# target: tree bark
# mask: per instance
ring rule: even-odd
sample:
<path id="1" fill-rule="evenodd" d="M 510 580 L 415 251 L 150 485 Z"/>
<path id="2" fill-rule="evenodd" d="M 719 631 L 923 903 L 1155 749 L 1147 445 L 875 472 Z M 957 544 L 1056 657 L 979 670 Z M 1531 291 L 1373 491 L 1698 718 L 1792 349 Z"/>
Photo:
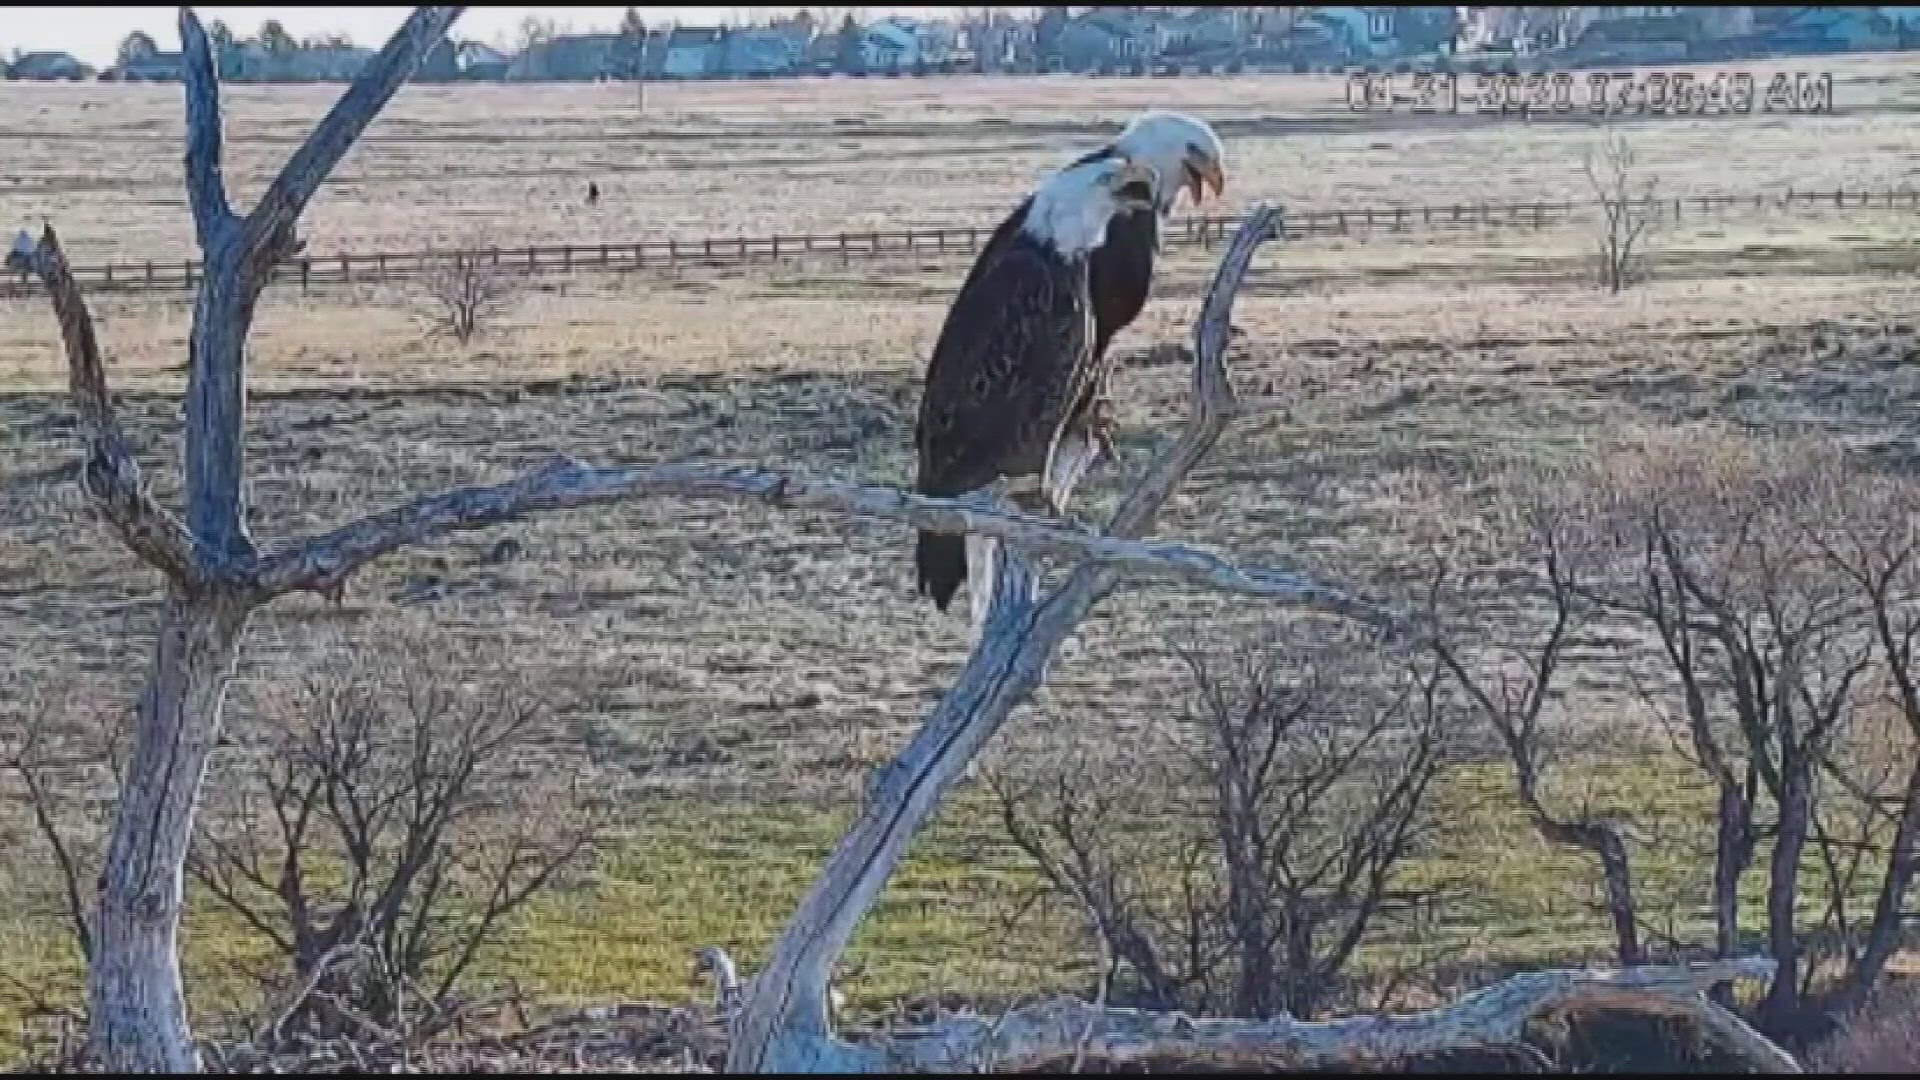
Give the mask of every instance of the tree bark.
<path id="1" fill-rule="evenodd" d="M 1831 1003 L 1832 1011 L 1842 1013 L 1852 1010 L 1865 1002 L 1901 941 L 1906 897 L 1920 863 L 1920 760 L 1910 768 L 1903 795 L 1902 808 L 1891 843 L 1888 861 L 1876 900 L 1867 938 L 1860 957 L 1847 981 Z"/>
<path id="2" fill-rule="evenodd" d="M 245 600 L 215 593 L 192 596 L 176 585 L 167 592 L 149 685 L 139 704 L 135 744 L 122 789 L 120 807 L 102 875 L 88 982 L 92 1051 L 101 1066 L 121 1072 L 192 1072 L 199 1066 L 188 1027 L 176 942 L 183 898 L 182 871 L 192 830 L 196 799 L 207 758 L 219 736 L 222 705 L 250 608 Z"/>
<path id="3" fill-rule="evenodd" d="M 1776 836 L 1770 859 L 1767 901 L 1769 951 L 1777 965 L 1774 979 L 1760 1008 L 1761 1026 L 1778 1036 L 1792 1030 L 1800 1012 L 1799 987 L 1800 945 L 1796 923 L 1799 865 L 1810 832 L 1810 778 L 1807 765 L 1783 771 Z"/>

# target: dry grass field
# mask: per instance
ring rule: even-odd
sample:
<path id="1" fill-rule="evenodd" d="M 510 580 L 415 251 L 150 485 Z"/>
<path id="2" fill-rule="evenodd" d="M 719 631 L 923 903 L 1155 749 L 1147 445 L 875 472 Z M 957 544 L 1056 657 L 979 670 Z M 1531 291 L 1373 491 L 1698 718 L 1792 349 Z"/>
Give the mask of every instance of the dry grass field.
<path id="1" fill-rule="evenodd" d="M 965 625 L 913 597 L 905 530 L 805 513 L 662 501 L 584 512 L 459 538 L 382 563 L 353 581 L 341 606 L 298 597 L 256 617 L 229 722 L 240 733 L 266 687 L 399 654 L 455 680 L 522 678 L 552 707 L 551 758 L 620 804 L 621 836 L 588 880 L 540 902 L 488 966 L 549 999 L 681 998 L 692 947 L 719 941 L 753 963 L 850 813 L 866 770 L 890 758 L 965 656 Z M 1785 429 L 1834 433 L 1880 462 L 1920 463 L 1920 225 L 1910 212 L 1848 209 L 1688 220 L 1661 237 L 1650 283 L 1611 297 L 1584 282 L 1582 228 L 1327 239 L 1268 246 L 1238 307 L 1232 365 L 1249 410 L 1160 525 L 1250 562 L 1295 562 L 1381 584 L 1404 578 L 1436 531 L 1434 490 L 1469 492 L 1503 464 L 1578 454 L 1620 430 L 1707 420 L 1758 434 Z M 1229 146 L 1229 207 L 1258 196 L 1305 208 L 1579 197 L 1579 154 L 1596 135 L 1591 123 L 1351 115 L 1337 76 L 1177 79 L 884 79 L 650 87 L 644 115 L 623 86 L 406 88 L 316 199 L 303 230 L 314 252 L 991 222 L 1040 174 L 1150 105 L 1186 109 L 1215 121 Z M 265 543 L 425 489 L 501 479 L 558 451 L 597 461 L 746 460 L 895 484 L 907 481 L 919 374 L 965 260 L 955 257 L 620 275 L 545 276 L 530 284 L 495 331 L 462 348 L 421 334 L 410 284 L 273 289 L 262 301 L 252 345 L 252 497 Z M 139 682 L 156 613 L 155 578 L 86 523 L 54 318 L 35 297 L 0 303 L 0 721 L 60 731 L 87 710 L 125 708 Z M 75 263 L 189 256 L 177 87 L 9 85 L 0 227 L 52 219 Z M 1043 926 L 1000 919 L 1029 876 L 969 787 L 942 813 L 855 942 L 855 1002 L 944 989 L 987 994 L 1078 984 L 1089 962 Z M 1912 185 L 1920 75 L 1908 56 L 1809 58 L 1751 68 L 1834 71 L 1839 114 L 1618 122 L 1673 193 Z M 1481 886 L 1440 933 L 1488 962 L 1583 955 L 1608 940 L 1581 862 L 1543 849 L 1509 801 L 1499 762 L 1462 761 L 1447 777 L 1448 829 L 1422 873 L 1470 873 Z M 1220 640 L 1268 621 L 1269 612 L 1181 587 L 1124 589 L 1088 621 L 1004 739 L 1114 739 L 1182 701 L 1167 641 Z M 176 432 L 189 299 L 117 295 L 93 303 L 132 439 L 164 498 L 178 490 Z M 1119 340 L 1122 453 L 1137 466 L 1183 416 L 1186 371 L 1151 347 L 1185 339 L 1214 253 L 1179 248 L 1146 315 Z M 53 919 L 51 866 L 8 777 L 0 778 L 0 969 L 25 985 L 78 990 L 77 963 Z M 338 89 L 237 87 L 226 92 L 230 188 L 249 201 Z M 203 1011 L 242 994 L 236 967 L 260 951 L 233 920 L 200 903 L 188 931 L 189 982 Z M 1647 739 L 1645 756 L 1587 763 L 1595 798 L 1666 786 L 1661 813 L 1682 832 L 1708 797 Z M 1697 851 L 1675 842 L 1645 859 L 1648 902 L 1698 928 Z M 1583 685 L 1574 707 L 1598 723 L 1645 726 L 1624 688 Z M 0 1039 L 25 998 L 0 980 Z M 1086 499 L 1104 506 L 1124 473 L 1106 468 Z M 521 541 L 517 559 L 486 557 L 502 535 Z"/>

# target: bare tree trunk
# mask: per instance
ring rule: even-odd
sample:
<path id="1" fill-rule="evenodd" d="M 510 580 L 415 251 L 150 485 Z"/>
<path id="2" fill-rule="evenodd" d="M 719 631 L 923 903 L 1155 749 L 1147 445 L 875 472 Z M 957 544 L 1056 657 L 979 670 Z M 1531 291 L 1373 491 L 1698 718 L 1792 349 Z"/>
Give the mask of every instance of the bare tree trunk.
<path id="1" fill-rule="evenodd" d="M 1739 789 L 1722 786 L 1717 803 L 1716 855 L 1712 888 L 1715 929 L 1716 956 L 1733 957 L 1739 948 L 1739 921 L 1738 898 L 1739 883 L 1752 860 L 1753 842 L 1749 801 Z"/>
<path id="2" fill-rule="evenodd" d="M 1920 761 L 1910 768 L 1902 798 L 1902 808 L 1891 843 L 1888 861 L 1877 897 L 1868 935 L 1858 962 L 1831 1004 L 1833 1012 L 1844 1013 L 1864 1003 L 1878 982 L 1887 962 L 1900 945 L 1906 897 L 1920 863 Z"/>
<path id="3" fill-rule="evenodd" d="M 223 700 L 250 605 L 219 595 L 191 597 L 175 586 L 166 598 L 150 684 L 140 703 L 135 742 L 106 863 L 95 924 L 95 961 L 89 970 L 88 993 L 95 1053 L 110 1067 L 122 1071 L 196 1071 L 199 1065 L 187 1027 L 176 940 L 182 901 L 182 868 L 192 830 L 197 793 L 208 755 L 218 738 Z"/>
<path id="4" fill-rule="evenodd" d="M 1770 860 L 1767 902 L 1769 950 L 1777 965 L 1775 978 L 1760 1008 L 1761 1026 L 1777 1035 L 1791 1030 L 1799 1013 L 1799 976 L 1800 944 L 1795 918 L 1800 862 L 1810 831 L 1810 778 L 1804 768 L 1796 768 L 1782 777 L 1776 837 Z"/>
<path id="5" fill-rule="evenodd" d="M 1644 963 L 1645 958 L 1639 938 L 1629 856 L 1622 838 L 1616 829 L 1597 829 L 1593 846 L 1601 861 L 1605 892 L 1610 916 L 1612 920 L 1621 965 L 1636 966 Z"/>

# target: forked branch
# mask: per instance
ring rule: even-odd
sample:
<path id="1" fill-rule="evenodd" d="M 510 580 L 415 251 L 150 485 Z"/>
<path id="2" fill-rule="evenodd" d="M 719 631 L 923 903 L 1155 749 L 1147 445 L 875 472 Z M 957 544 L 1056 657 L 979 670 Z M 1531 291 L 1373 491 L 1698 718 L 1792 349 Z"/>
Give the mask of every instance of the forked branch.
<path id="1" fill-rule="evenodd" d="M 1054 592 L 1034 601 L 1029 570 L 1015 557 L 998 562 L 991 613 L 962 675 L 899 756 L 875 774 L 859 819 L 842 838 L 778 940 L 733 1025 L 727 1067 L 729 1071 L 869 1071 L 886 1066 L 866 1051 L 834 1039 L 828 1022 L 827 976 L 913 836 L 972 758 L 1040 682 L 1053 652 L 1118 581 L 1121 568 L 1110 562 L 1086 561 Z M 1213 280 L 1196 330 L 1193 410 L 1183 435 L 1131 490 L 1108 528 L 1109 535 L 1132 540 L 1147 530 L 1166 499 L 1213 444 L 1233 413 L 1233 395 L 1223 362 L 1232 303 L 1259 243 L 1273 234 L 1278 210 L 1257 204 L 1244 219 Z"/>
<path id="2" fill-rule="evenodd" d="M 291 591 L 329 592 L 362 566 L 384 554 L 452 532 L 482 528 L 541 512 L 658 496 L 730 499 L 783 507 L 817 509 L 891 521 L 931 531 L 978 533 L 1029 549 L 1116 566 L 1146 576 L 1183 580 L 1228 592 L 1288 600 L 1386 627 L 1393 618 L 1384 610 L 1299 570 L 1236 566 L 1212 551 L 1184 544 L 1099 534 L 1072 524 L 1021 514 L 969 499 L 930 498 L 892 487 L 823 480 L 759 467 L 673 463 L 644 466 L 593 467 L 563 456 L 543 467 L 503 484 L 470 487 L 422 497 L 273 553 L 262 560 L 256 587 L 267 597 Z"/>
<path id="3" fill-rule="evenodd" d="M 181 522 L 154 498 L 144 480 L 117 417 L 107 384 L 94 326 L 87 305 L 65 259 L 52 225 L 47 226 L 37 246 L 25 257 L 44 282 L 59 321 L 68 361 L 70 387 L 87 453 L 81 481 L 106 520 L 131 550 L 176 582 L 186 585 L 196 578 L 192 539 Z"/>
<path id="4" fill-rule="evenodd" d="M 418 60 L 443 38 L 463 6 L 425 6 L 416 8 L 368 66 L 367 73 L 356 80 L 278 174 L 246 221 L 243 262 L 257 266 L 263 272 L 272 266 L 275 248 L 290 232 L 312 195 L 417 66 Z"/>

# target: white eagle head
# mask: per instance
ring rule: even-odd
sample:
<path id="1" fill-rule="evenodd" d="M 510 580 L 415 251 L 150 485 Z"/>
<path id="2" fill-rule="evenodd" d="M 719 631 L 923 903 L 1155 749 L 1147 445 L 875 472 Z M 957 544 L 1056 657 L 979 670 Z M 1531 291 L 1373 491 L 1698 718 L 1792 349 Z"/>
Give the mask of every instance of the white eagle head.
<path id="1" fill-rule="evenodd" d="M 1225 181 L 1223 144 L 1207 123 L 1193 116 L 1155 109 L 1136 116 L 1113 143 L 1113 149 L 1121 155 L 1152 167 L 1155 177 L 1151 182 L 1154 206 L 1162 215 L 1171 209 L 1183 185 L 1197 204 L 1202 199 L 1205 187 L 1210 186 L 1216 198 L 1223 192 Z"/>
<path id="2" fill-rule="evenodd" d="M 1116 213 L 1149 206 L 1145 199 L 1153 181 L 1152 167 L 1117 153 L 1077 163 L 1055 173 L 1037 189 L 1020 228 L 1067 258 L 1083 255 L 1104 243 L 1108 223 Z"/>

